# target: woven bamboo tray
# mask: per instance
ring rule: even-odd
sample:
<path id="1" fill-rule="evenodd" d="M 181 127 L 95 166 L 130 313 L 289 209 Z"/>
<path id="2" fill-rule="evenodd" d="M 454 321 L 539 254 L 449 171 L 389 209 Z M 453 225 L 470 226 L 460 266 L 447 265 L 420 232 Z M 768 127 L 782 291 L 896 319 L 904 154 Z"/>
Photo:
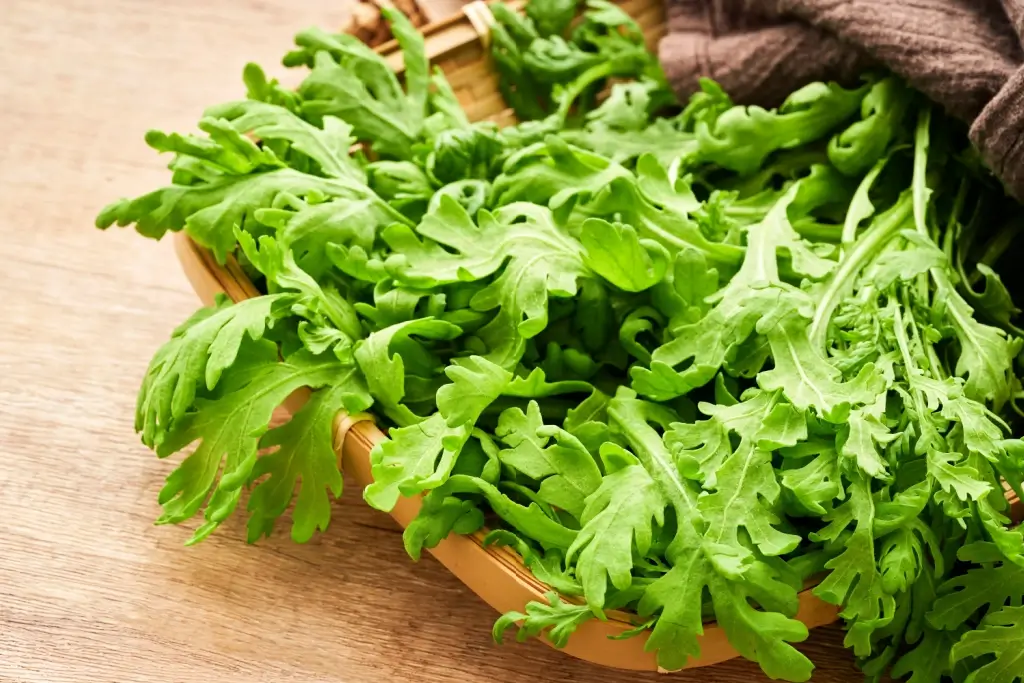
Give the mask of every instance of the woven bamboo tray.
<path id="1" fill-rule="evenodd" d="M 466 6 L 460 15 L 423 27 L 427 55 L 432 63 L 442 68 L 471 121 L 489 120 L 504 126 L 515 122 L 515 116 L 502 100 L 488 56 L 488 27 L 492 16 L 484 3 L 479 0 Z M 468 536 L 451 535 L 429 552 L 497 612 L 520 610 L 530 601 L 542 601 L 550 588 L 533 577 L 514 552 L 502 547 L 483 547 L 484 530 Z M 645 650 L 646 635 L 620 640 L 610 639 L 634 627 L 629 613 L 609 612 L 607 621 L 589 620 L 579 627 L 562 651 L 598 665 L 631 670 L 664 671 L 657 665 L 654 653 Z M 176 252 L 185 274 L 202 301 L 209 306 L 222 291 L 236 302 L 261 294 L 232 258 L 223 266 L 182 231 L 174 235 Z M 384 435 L 368 415 L 350 416 L 342 414 L 335 421 L 335 444 L 347 481 L 363 487 L 372 482 L 369 453 Z M 662 0 L 626 0 L 620 4 L 642 27 L 649 45 L 653 50 L 666 30 Z M 716 664 L 738 656 L 721 629 L 713 622 L 704 624 L 700 657 L 688 661 L 686 669 Z M 797 618 L 811 628 L 834 622 L 839 617 L 837 608 L 816 598 L 809 587 L 800 593 Z M 420 496 L 400 499 L 390 515 L 404 528 L 417 516 L 421 503 Z M 402 71 L 401 53 L 396 42 L 390 41 L 376 48 L 396 71 Z M 307 395 L 295 395 L 285 406 L 294 410 L 303 403 Z M 1016 521 L 1024 511 L 1014 498 Z M 507 3 L 518 10 L 522 0 Z"/>

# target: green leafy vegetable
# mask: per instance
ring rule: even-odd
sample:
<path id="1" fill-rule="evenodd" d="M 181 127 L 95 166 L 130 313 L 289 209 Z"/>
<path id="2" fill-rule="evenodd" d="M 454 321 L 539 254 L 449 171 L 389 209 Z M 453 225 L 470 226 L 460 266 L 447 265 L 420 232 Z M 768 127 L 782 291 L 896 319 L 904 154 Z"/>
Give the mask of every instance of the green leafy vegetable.
<path id="1" fill-rule="evenodd" d="M 1019 209 L 982 168 L 964 130 L 892 74 L 871 74 L 855 89 L 817 82 L 794 91 L 777 110 L 737 105 L 711 80 L 685 103 L 677 103 L 635 20 L 605 0 L 530 0 L 524 15 L 495 3 L 491 51 L 500 89 L 522 122 L 507 128 L 470 120 L 441 72 L 430 73 L 423 39 L 399 13 L 386 11 L 404 59 L 403 77 L 356 38 L 312 29 L 300 33 L 284 64 L 309 70 L 297 91 L 287 90 L 253 64 L 242 72 L 247 98 L 208 108 L 196 134 L 149 132 L 146 143 L 171 157 L 168 186 L 103 208 L 97 226 L 130 225 L 151 239 L 181 229 L 219 261 L 248 275 L 262 295 L 232 304 L 223 296 L 181 324 L 155 355 L 141 383 L 134 427 L 161 458 L 182 454 L 159 495 L 163 524 L 204 516 L 190 542 L 203 540 L 247 498 L 249 542 L 267 535 L 290 510 L 292 538 L 302 543 L 328 528 L 342 485 L 336 429 L 345 414 L 373 410 L 387 432 L 370 453 L 369 505 L 390 512 L 402 497 L 420 496 L 420 511 L 402 537 L 415 560 L 453 534 L 477 534 L 507 562 L 516 556 L 551 592 L 496 622 L 495 640 L 518 625 L 517 639 L 542 635 L 562 647 L 585 621 L 624 609 L 661 667 L 676 670 L 700 657 L 707 624 L 713 619 L 735 649 L 774 679 L 809 681 L 814 665 L 795 646 L 809 635 L 797 617 L 803 590 L 837 606 L 847 628 L 846 641 L 869 679 L 909 676 L 914 683 L 1024 681 L 1024 536 L 1003 491 L 1024 492 L 1022 327 L 1012 255 L 1019 252 Z M 272 428 L 273 413 L 284 404 L 294 414 Z"/>

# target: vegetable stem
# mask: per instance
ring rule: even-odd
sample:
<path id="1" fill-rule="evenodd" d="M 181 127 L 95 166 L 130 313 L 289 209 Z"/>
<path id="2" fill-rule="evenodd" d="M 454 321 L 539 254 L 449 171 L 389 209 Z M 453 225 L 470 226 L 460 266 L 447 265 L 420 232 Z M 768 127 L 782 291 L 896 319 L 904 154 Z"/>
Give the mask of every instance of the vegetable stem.
<path id="1" fill-rule="evenodd" d="M 844 296 L 848 295 L 853 286 L 856 277 L 878 254 L 887 242 L 897 234 L 911 216 L 911 204 L 907 195 L 903 195 L 890 211 L 880 216 L 855 244 L 849 254 L 844 257 L 820 298 L 810 325 L 809 332 L 812 343 L 815 347 L 824 350 L 826 345 L 827 328 L 836 309 Z"/>

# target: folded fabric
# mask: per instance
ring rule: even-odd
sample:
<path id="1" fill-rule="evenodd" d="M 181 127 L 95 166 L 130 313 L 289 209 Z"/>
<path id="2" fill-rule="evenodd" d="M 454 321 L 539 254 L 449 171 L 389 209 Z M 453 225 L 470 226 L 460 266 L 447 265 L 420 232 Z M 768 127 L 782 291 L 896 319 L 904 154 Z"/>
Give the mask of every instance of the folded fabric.
<path id="1" fill-rule="evenodd" d="M 970 136 L 985 161 L 1017 198 L 1024 199 L 1024 53 L 1024 0 L 666 0 L 669 30 L 660 47 L 660 59 L 670 82 L 682 97 L 698 89 L 701 76 L 715 79 L 739 102 L 775 106 L 792 90 L 815 80 L 849 81 L 871 66 L 885 66 L 946 109 L 948 113 L 970 124 Z"/>

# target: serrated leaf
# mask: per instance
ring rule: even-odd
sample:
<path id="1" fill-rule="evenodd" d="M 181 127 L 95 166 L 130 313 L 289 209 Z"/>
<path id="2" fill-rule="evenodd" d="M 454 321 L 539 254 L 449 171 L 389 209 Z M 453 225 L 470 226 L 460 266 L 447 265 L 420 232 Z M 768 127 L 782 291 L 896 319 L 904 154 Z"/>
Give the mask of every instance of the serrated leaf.
<path id="1" fill-rule="evenodd" d="M 295 489 L 299 488 L 292 514 L 292 539 L 300 543 L 308 541 L 317 530 L 325 531 L 331 518 L 331 497 L 337 499 L 342 493 L 342 480 L 338 455 L 334 448 L 334 424 L 339 412 L 357 413 L 370 408 L 372 400 L 357 370 L 352 366 L 334 379 L 331 386 L 313 393 L 306 403 L 287 423 L 266 433 L 260 441 L 260 448 L 277 448 L 273 452 L 258 458 L 249 479 L 257 482 L 249 498 L 248 540 L 253 543 L 261 536 L 269 536 L 276 519 L 282 515 L 292 501 Z"/>
<path id="2" fill-rule="evenodd" d="M 962 575 L 951 578 L 940 587 L 938 598 L 927 615 L 928 623 L 939 629 L 955 629 L 964 624 L 975 615 L 995 613 L 1006 604 L 1018 604 L 1024 601 L 1024 568 L 1010 562 L 1005 562 L 993 566 L 972 568 Z"/>
<path id="3" fill-rule="evenodd" d="M 567 552 L 567 561 L 575 563 L 588 605 L 599 613 L 604 606 L 608 583 L 621 590 L 630 586 L 634 545 L 641 556 L 646 554 L 652 542 L 652 523 L 663 524 L 665 503 L 656 484 L 647 471 L 634 459 L 634 464 L 607 475 L 602 479 L 599 487 L 587 498 L 581 519 L 581 532 Z"/>
<path id="4" fill-rule="evenodd" d="M 578 519 L 583 516 L 585 501 L 601 484 L 601 471 L 587 449 L 572 435 L 556 428 L 544 426 L 538 403 L 531 400 L 525 413 L 517 408 L 507 409 L 500 417 L 496 434 L 509 447 L 498 454 L 502 463 L 540 482 L 538 496 L 540 500 L 566 511 Z"/>
<path id="5" fill-rule="evenodd" d="M 563 602 L 556 592 L 549 592 L 546 596 L 547 604 L 534 601 L 527 604 L 525 613 L 512 611 L 503 615 L 495 622 L 492 632 L 495 642 L 500 644 L 505 633 L 521 622 L 516 638 L 520 643 L 531 637 L 535 637 L 545 633 L 553 645 L 560 648 L 566 645 L 570 636 L 580 624 L 595 616 L 587 606 Z"/>
<path id="6" fill-rule="evenodd" d="M 610 223 L 602 219 L 592 218 L 585 221 L 581 228 L 580 239 L 586 251 L 585 262 L 596 273 L 621 289 L 631 292 L 638 292 L 651 288 L 663 279 L 669 263 L 668 251 L 657 242 L 638 238 L 632 227 L 619 223 Z"/>
<path id="7" fill-rule="evenodd" d="M 211 107 L 204 112 L 204 117 L 228 121 L 237 132 L 252 135 L 262 141 L 285 141 L 295 150 L 301 152 L 317 163 L 322 173 L 329 177 L 346 178 L 362 184 L 366 179 L 365 172 L 349 154 L 349 150 L 355 142 L 350 125 L 334 117 L 324 117 L 322 130 L 313 126 L 283 107 L 251 100 L 240 100 Z"/>
<path id="8" fill-rule="evenodd" d="M 173 332 L 171 339 L 159 349 L 150 364 L 139 392 L 136 411 L 135 429 L 142 432 L 143 442 L 151 448 L 164 438 L 174 421 L 184 416 L 194 405 L 197 391 L 215 389 L 224 371 L 234 364 L 245 340 L 258 341 L 273 324 L 290 297 L 284 293 L 249 299 L 233 306 L 225 296 L 220 296 L 214 306 L 201 309 Z"/>
<path id="9" fill-rule="evenodd" d="M 429 318 L 421 318 L 398 323 L 372 334 L 355 346 L 355 359 L 367 380 L 370 392 L 379 402 L 385 413 L 400 425 L 405 426 L 416 422 L 420 419 L 401 403 L 405 395 L 406 372 L 405 364 L 413 355 L 432 360 L 428 351 L 413 338 L 418 337 L 428 340 L 450 340 L 461 334 L 461 328 L 446 322 Z M 405 351 L 405 357 L 397 352 L 399 346 Z M 440 362 L 434 360 L 432 364 L 438 370 Z"/>
<path id="10" fill-rule="evenodd" d="M 571 296 L 577 292 L 577 279 L 590 274 L 582 260 L 582 247 L 556 224 L 550 212 L 535 205 L 519 204 L 503 207 L 494 214 L 480 212 L 479 227 L 456 201 L 444 197 L 437 212 L 428 214 L 416 230 L 430 242 L 422 242 L 406 228 L 394 226 L 385 232 L 385 238 L 397 252 L 388 261 L 388 268 L 403 282 L 415 287 L 432 287 L 482 279 L 501 271 L 497 279 L 476 293 L 470 302 L 473 309 L 484 311 L 500 308 L 502 312 L 480 332 L 483 337 L 489 330 L 504 337 L 532 338 L 547 325 L 549 296 Z M 451 252 L 437 245 L 445 245 Z"/>
<path id="11" fill-rule="evenodd" d="M 982 657 L 986 663 L 971 672 L 968 681 L 992 683 L 1013 683 L 1024 680 L 1024 607 L 1019 606 L 1013 607 L 1009 606 L 986 616 L 978 630 L 965 633 L 950 651 L 950 658 L 954 663 L 969 657 Z M 989 657 L 994 657 L 991 661 L 987 661 Z"/>
<path id="12" fill-rule="evenodd" d="M 331 383 L 344 368 L 334 357 L 318 358 L 301 351 L 282 361 L 278 361 L 276 345 L 264 340 L 247 347 L 245 360 L 235 364 L 225 376 L 222 386 L 214 397 L 197 399 L 193 409 L 176 421 L 157 449 L 158 456 L 165 457 L 195 443 L 199 445 L 168 477 L 158 499 L 165 510 L 157 523 L 176 523 L 191 518 L 206 501 L 205 523 L 197 529 L 190 542 L 198 542 L 207 536 L 235 510 L 242 487 L 249 479 L 256 463 L 259 438 L 268 430 L 273 412 L 288 396 L 301 387 L 317 388 Z"/>

